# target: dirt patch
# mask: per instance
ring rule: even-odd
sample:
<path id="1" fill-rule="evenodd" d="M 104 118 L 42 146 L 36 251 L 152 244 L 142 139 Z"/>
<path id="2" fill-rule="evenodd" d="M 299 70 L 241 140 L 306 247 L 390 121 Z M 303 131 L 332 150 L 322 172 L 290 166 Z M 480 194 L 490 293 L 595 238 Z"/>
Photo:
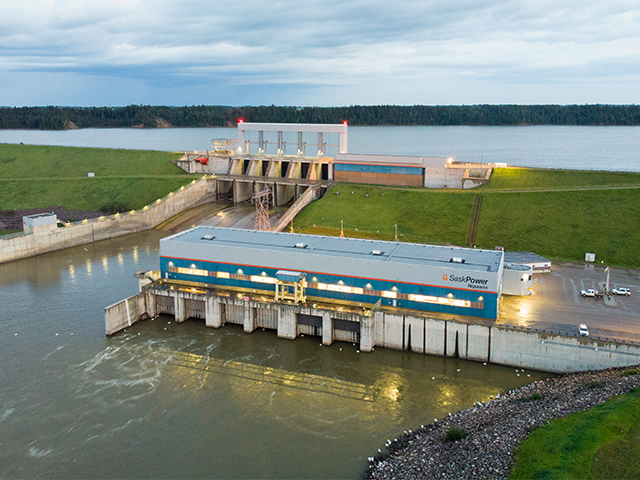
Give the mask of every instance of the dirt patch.
<path id="1" fill-rule="evenodd" d="M 5 210 L 0 211 L 0 230 L 10 230 L 23 229 L 22 217 L 40 213 L 55 213 L 58 219 L 66 222 L 80 221 L 86 219 L 96 218 L 104 214 L 103 212 L 87 211 L 69 210 L 63 207 L 57 206 L 52 207 L 33 209 Z"/>

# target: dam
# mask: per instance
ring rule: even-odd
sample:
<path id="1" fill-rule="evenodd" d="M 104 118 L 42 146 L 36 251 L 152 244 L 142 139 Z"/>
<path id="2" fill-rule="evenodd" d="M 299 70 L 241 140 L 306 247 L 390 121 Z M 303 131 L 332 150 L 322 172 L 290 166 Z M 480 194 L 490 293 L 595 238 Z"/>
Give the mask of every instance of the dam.
<path id="1" fill-rule="evenodd" d="M 640 345 L 609 340 L 593 340 L 570 335 L 496 325 L 498 294 L 505 287 L 513 291 L 513 283 L 529 288 L 531 275 L 503 276 L 503 252 L 406 244 L 400 243 L 211 228 L 196 228 L 161 240 L 160 271 L 139 272 L 140 293 L 105 309 L 105 330 L 110 336 L 140 320 L 163 314 L 173 315 L 178 324 L 190 318 L 204 320 L 206 326 L 216 328 L 229 324 L 241 325 L 245 334 L 260 329 L 276 330 L 278 338 L 292 340 L 305 335 L 318 337 L 321 345 L 331 345 L 336 341 L 351 342 L 363 353 L 379 347 L 552 372 L 565 372 L 636 364 L 640 362 Z M 471 283 L 456 286 L 458 279 L 476 278 Z M 486 279 L 480 278 L 484 267 Z M 466 275 L 449 273 L 467 271 Z M 445 253 L 451 256 L 443 262 Z"/>

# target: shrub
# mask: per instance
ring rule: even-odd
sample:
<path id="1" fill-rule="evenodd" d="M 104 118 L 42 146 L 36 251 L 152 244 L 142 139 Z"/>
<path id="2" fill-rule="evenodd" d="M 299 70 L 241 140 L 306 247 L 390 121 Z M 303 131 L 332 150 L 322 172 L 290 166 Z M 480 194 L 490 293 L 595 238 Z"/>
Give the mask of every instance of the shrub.
<path id="1" fill-rule="evenodd" d="M 640 373 L 638 369 L 634 368 L 630 368 L 623 371 L 619 374 L 623 377 L 634 375 Z"/>
<path id="2" fill-rule="evenodd" d="M 601 381 L 590 381 L 585 384 L 586 387 L 591 389 L 602 388 L 603 388 L 605 384 Z"/>
<path id="3" fill-rule="evenodd" d="M 537 392 L 534 392 L 532 395 L 528 396 L 528 397 L 523 395 L 521 398 L 522 402 L 535 401 L 540 400 L 543 398 L 541 394 Z"/>
<path id="4" fill-rule="evenodd" d="M 455 442 L 462 439 L 466 438 L 467 434 L 463 429 L 456 427 L 450 427 L 447 431 L 444 437 L 444 442 Z"/>
<path id="5" fill-rule="evenodd" d="M 120 201 L 113 201 L 100 207 L 100 211 L 109 214 L 113 214 L 122 212 L 126 212 L 132 209 L 130 205 Z"/>

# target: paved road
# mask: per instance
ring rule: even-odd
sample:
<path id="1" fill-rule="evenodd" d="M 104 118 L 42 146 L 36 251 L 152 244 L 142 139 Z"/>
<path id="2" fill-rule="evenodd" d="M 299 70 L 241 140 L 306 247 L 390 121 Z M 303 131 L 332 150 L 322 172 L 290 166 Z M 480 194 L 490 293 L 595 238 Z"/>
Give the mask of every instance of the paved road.
<path id="1" fill-rule="evenodd" d="M 616 306 L 607 306 L 602 299 L 586 298 L 580 295 L 581 289 L 594 288 L 605 279 L 604 266 L 584 263 L 561 263 L 552 267 L 552 273 L 534 274 L 533 295 L 525 297 L 504 296 L 500 311 L 500 317 L 496 324 L 530 328 L 568 335 L 576 335 L 579 323 L 585 323 L 588 327 L 592 338 L 640 342 L 640 270 L 620 268 L 611 268 L 611 289 L 620 286 L 630 287 L 632 296 L 613 296 Z"/>
<path id="2" fill-rule="evenodd" d="M 193 208 L 183 212 L 157 227 L 157 229 L 175 233 L 197 226 L 206 226 L 249 229 L 254 229 L 256 221 L 256 211 L 253 205 L 246 203 L 235 204 L 227 202 L 217 202 Z M 272 227 L 286 211 L 287 207 L 279 207 L 270 211 L 270 222 Z"/>

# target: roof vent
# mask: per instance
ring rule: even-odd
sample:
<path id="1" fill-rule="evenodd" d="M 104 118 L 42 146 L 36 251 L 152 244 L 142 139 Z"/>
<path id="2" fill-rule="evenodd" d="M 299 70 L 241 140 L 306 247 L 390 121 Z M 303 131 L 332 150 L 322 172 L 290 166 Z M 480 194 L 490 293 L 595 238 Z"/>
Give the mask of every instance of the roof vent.
<path id="1" fill-rule="evenodd" d="M 204 240 L 211 240 L 215 239 L 215 237 L 211 235 L 205 235 L 201 238 Z"/>
<path id="2" fill-rule="evenodd" d="M 372 250 L 371 254 L 374 255 L 379 256 L 384 254 L 384 252 L 380 250 Z"/>
<path id="3" fill-rule="evenodd" d="M 308 247 L 308 245 L 304 243 L 297 243 L 296 245 L 295 243 L 295 248 L 299 248 L 304 249 Z"/>
<path id="4" fill-rule="evenodd" d="M 451 262 L 456 263 L 461 263 L 461 264 L 465 263 L 465 260 L 463 258 L 459 257 L 453 257 L 449 260 L 450 264 Z"/>

